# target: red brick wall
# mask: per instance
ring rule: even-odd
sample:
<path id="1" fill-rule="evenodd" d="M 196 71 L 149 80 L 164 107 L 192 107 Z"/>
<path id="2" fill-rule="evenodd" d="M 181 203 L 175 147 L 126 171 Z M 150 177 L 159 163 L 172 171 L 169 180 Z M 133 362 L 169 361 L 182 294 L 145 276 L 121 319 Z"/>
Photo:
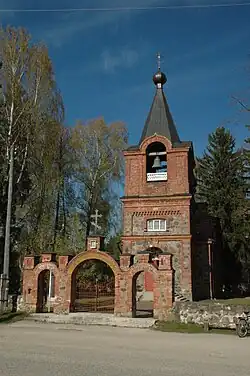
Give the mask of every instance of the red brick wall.
<path id="1" fill-rule="evenodd" d="M 59 257 L 59 264 L 45 261 L 40 263 L 34 268 L 34 258 L 25 258 L 24 262 L 23 283 L 23 292 L 24 304 L 27 311 L 36 311 L 38 292 L 37 287 L 38 277 L 41 271 L 46 270 L 52 270 L 55 276 L 55 299 L 53 303 L 54 313 L 68 313 L 74 296 L 72 289 L 72 275 L 79 265 L 86 260 L 95 259 L 105 262 L 110 266 L 114 273 L 115 277 L 115 308 L 114 312 L 116 315 L 129 317 L 134 315 L 134 301 L 135 297 L 133 288 L 133 284 L 137 275 L 142 272 L 150 273 L 153 277 L 154 295 L 154 317 L 160 319 L 166 318 L 173 303 L 172 288 L 173 270 L 171 264 L 171 255 L 163 255 L 164 261 L 161 266 L 157 267 L 151 263 L 149 254 L 138 255 L 136 264 L 129 255 L 121 255 L 120 267 L 113 258 L 104 252 L 96 251 L 86 251 L 76 256 L 70 261 L 70 257 L 64 256 Z"/>
<path id="2" fill-rule="evenodd" d="M 125 159 L 125 195 L 123 199 L 123 234 L 122 243 L 124 252 L 135 254 L 139 251 L 145 250 L 151 244 L 173 254 L 173 265 L 175 272 L 175 289 L 177 293 L 192 299 L 191 256 L 191 237 L 190 208 L 192 195 L 190 178 L 194 175 L 190 169 L 193 165 L 190 160 L 192 154 L 189 147 L 173 148 L 171 144 L 167 138 L 159 136 L 153 136 L 143 141 L 138 151 L 127 151 L 124 153 Z M 168 180 L 161 182 L 152 182 L 148 183 L 146 179 L 146 150 L 149 144 L 158 141 L 165 145 L 167 153 L 167 164 Z M 167 223 L 167 231 L 158 233 L 154 232 L 147 232 L 147 220 L 152 218 L 166 219 Z M 148 281 L 146 282 L 147 288 L 152 283 Z"/>
<path id="3" fill-rule="evenodd" d="M 173 195 L 189 193 L 189 170 L 188 166 L 189 150 L 188 148 L 177 149 L 173 149 L 165 137 L 154 136 L 144 141 L 139 151 L 127 151 L 124 153 L 125 159 L 125 197 L 130 196 L 166 195 Z M 147 182 L 146 177 L 146 149 L 149 143 L 158 141 L 165 145 L 167 152 L 168 176 L 168 180 L 163 182 Z"/>
<path id="4" fill-rule="evenodd" d="M 146 292 L 152 292 L 154 288 L 154 283 L 153 276 L 151 272 L 145 272 L 144 277 L 144 287 Z"/>
<path id="5" fill-rule="evenodd" d="M 38 286 L 39 276 L 43 271 L 47 270 L 51 270 L 55 277 L 55 284 L 54 288 L 55 290 L 55 294 L 58 298 L 59 294 L 60 276 L 60 272 L 58 267 L 56 263 L 48 261 L 46 260 L 50 260 L 49 254 L 46 254 L 46 258 L 43 254 L 42 257 L 42 262 L 35 266 L 34 257 L 26 257 L 24 260 L 23 283 L 22 290 L 22 295 L 23 295 L 27 311 L 35 312 L 38 307 Z"/>

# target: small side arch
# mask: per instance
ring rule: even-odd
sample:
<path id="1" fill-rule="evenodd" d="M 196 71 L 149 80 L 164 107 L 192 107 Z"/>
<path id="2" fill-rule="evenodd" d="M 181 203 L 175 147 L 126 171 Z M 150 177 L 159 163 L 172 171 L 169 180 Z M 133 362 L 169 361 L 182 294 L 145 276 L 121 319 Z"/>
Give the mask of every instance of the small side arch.
<path id="1" fill-rule="evenodd" d="M 133 317 L 150 317 L 154 316 L 155 302 L 156 297 L 155 292 L 158 285 L 158 281 L 157 268 L 153 264 L 145 263 L 138 263 L 130 267 L 128 278 L 128 287 L 131 292 L 131 309 Z M 146 275 L 148 278 L 148 274 L 152 276 L 152 280 L 153 284 L 151 292 L 146 291 Z"/>
<path id="2" fill-rule="evenodd" d="M 51 262 L 44 262 L 46 263 L 41 263 L 36 266 L 34 270 L 35 284 L 37 286 L 36 312 L 44 312 L 45 307 L 47 307 L 47 303 L 48 291 L 51 291 L 49 286 L 51 281 L 52 281 L 51 288 L 52 286 L 53 295 L 50 296 L 54 298 L 59 296 L 59 281 L 60 277 L 58 268 L 56 264 Z M 52 279 L 47 275 L 46 276 L 47 272 L 52 272 Z"/>
<path id="3" fill-rule="evenodd" d="M 49 270 L 50 272 L 50 270 L 54 273 L 55 277 L 59 277 L 59 270 L 56 264 L 52 262 L 43 262 L 45 263 L 40 263 L 34 268 L 34 272 L 36 279 L 42 271 Z"/>
<path id="4" fill-rule="evenodd" d="M 138 263 L 131 266 L 129 270 L 130 278 L 133 279 L 135 275 L 136 275 L 142 272 L 151 272 L 154 276 L 155 279 L 157 277 L 157 273 L 158 269 L 152 264 L 147 263 L 147 264 Z"/>

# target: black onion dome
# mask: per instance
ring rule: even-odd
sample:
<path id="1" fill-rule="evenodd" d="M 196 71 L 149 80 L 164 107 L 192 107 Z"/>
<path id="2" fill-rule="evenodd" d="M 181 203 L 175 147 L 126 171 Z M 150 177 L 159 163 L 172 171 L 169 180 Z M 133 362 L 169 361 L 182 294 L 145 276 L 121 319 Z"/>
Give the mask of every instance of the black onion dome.
<path id="1" fill-rule="evenodd" d="M 159 70 L 158 71 L 158 72 L 154 74 L 153 79 L 154 84 L 156 85 L 160 84 L 162 87 L 167 81 L 167 79 L 165 74 Z"/>

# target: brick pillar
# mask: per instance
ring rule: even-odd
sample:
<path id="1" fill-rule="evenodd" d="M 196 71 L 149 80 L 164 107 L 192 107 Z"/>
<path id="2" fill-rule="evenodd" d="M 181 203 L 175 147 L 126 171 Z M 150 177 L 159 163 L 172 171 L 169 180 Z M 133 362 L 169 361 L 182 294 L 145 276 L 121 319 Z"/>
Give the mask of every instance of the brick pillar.
<path id="1" fill-rule="evenodd" d="M 172 255 L 168 254 L 161 254 L 158 256 L 159 260 L 158 269 L 161 270 L 172 270 Z"/>
<path id="2" fill-rule="evenodd" d="M 182 249 L 183 251 L 182 256 L 182 260 L 181 281 L 181 286 L 182 294 L 189 299 L 192 300 L 192 282 L 191 261 L 191 240 L 184 240 L 182 244 Z"/>
<path id="3" fill-rule="evenodd" d="M 71 279 L 66 270 L 67 266 L 69 262 L 73 257 L 74 256 L 68 255 L 66 256 L 59 256 L 58 262 L 59 266 L 59 298 L 58 298 L 54 307 L 54 313 L 59 314 L 64 313 L 68 313 L 70 312 L 71 290 Z"/>
<path id="4" fill-rule="evenodd" d="M 164 320 L 167 319 L 169 311 L 172 308 L 173 304 L 173 270 L 166 271 L 160 270 L 158 270 L 157 275 L 154 292 L 154 317 L 160 320 Z"/>
<path id="5" fill-rule="evenodd" d="M 122 254 L 120 257 L 120 266 L 121 270 L 125 271 L 128 270 L 132 263 L 132 258 L 131 254 Z"/>
<path id="6" fill-rule="evenodd" d="M 116 292 L 115 305 L 114 314 L 118 316 L 127 317 L 131 317 L 132 315 L 132 289 L 129 278 L 129 272 L 123 271 L 122 272 L 117 274 L 116 276 L 115 285 Z"/>
<path id="7" fill-rule="evenodd" d="M 173 277 L 174 275 L 172 267 L 172 255 L 168 254 L 160 254 L 159 257 L 159 268 L 156 274 L 155 282 L 154 297 L 154 317 L 160 320 L 164 320 L 167 318 L 169 310 L 170 310 L 173 304 Z"/>
<path id="8" fill-rule="evenodd" d="M 138 263 L 137 262 L 141 264 L 148 264 L 150 260 L 150 255 L 148 254 L 138 254 L 134 256 L 134 263 Z"/>
<path id="9" fill-rule="evenodd" d="M 36 310 L 37 296 L 37 292 L 36 279 L 34 271 L 35 263 L 35 258 L 32 256 L 28 257 L 25 257 L 23 263 L 23 274 L 22 289 L 22 293 L 24 305 L 24 309 L 29 312 L 35 312 Z"/>
<path id="10" fill-rule="evenodd" d="M 66 256 L 59 256 L 58 265 L 59 263 L 59 270 L 65 270 L 69 262 L 73 257 L 74 256 L 68 255 Z"/>

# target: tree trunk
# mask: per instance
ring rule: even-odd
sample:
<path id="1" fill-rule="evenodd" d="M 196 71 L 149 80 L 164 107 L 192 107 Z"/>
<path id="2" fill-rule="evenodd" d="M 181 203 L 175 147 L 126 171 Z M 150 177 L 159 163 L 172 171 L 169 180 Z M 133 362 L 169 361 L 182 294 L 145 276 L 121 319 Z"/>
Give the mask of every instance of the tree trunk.
<path id="1" fill-rule="evenodd" d="M 66 229 L 67 221 L 66 210 L 65 195 L 66 194 L 65 191 L 65 181 L 63 177 L 63 199 L 62 197 L 63 203 L 63 236 L 67 235 L 66 234 Z"/>
<path id="2" fill-rule="evenodd" d="M 59 218 L 60 202 L 60 187 L 59 185 L 57 194 L 56 211 L 55 219 L 54 230 L 54 236 L 53 247 L 53 251 L 55 251 L 55 249 L 57 237 L 59 226 Z"/>

